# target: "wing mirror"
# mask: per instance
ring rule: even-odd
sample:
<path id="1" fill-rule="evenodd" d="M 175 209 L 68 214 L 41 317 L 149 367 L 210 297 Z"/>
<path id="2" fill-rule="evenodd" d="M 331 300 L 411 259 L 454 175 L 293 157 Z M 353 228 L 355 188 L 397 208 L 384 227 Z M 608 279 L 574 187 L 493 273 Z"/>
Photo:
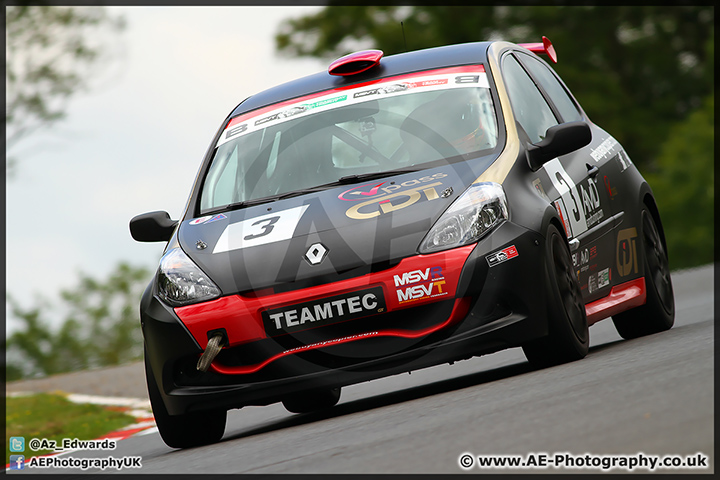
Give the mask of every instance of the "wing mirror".
<path id="1" fill-rule="evenodd" d="M 529 145 L 526 151 L 528 163 L 532 171 L 538 170 L 543 164 L 552 159 L 572 152 L 581 148 L 589 144 L 592 138 L 592 134 L 589 126 L 584 121 L 578 121 L 560 124 L 549 128 L 544 139 L 538 143 Z"/>
<path id="2" fill-rule="evenodd" d="M 139 215 L 133 218 L 130 222 L 130 232 L 133 239 L 139 242 L 165 242 L 169 241 L 175 228 L 178 224 L 178 220 L 172 220 L 167 212 L 163 211 L 157 211 Z"/>

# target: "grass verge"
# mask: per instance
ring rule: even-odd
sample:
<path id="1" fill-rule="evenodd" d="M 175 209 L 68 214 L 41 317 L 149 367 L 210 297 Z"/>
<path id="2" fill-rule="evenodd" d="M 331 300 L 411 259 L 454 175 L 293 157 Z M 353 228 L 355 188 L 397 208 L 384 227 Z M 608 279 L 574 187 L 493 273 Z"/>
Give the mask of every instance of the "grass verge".
<path id="1" fill-rule="evenodd" d="M 135 422 L 135 417 L 97 405 L 72 403 L 62 395 L 41 393 L 33 395 L 17 397 L 6 397 L 6 466 L 10 455 L 23 455 L 27 458 L 52 452 L 50 450 L 32 451 L 29 447 L 29 443 L 32 438 L 54 440 L 60 444 L 63 438 L 91 440 Z M 10 452 L 9 438 L 14 437 L 25 437 L 25 452 Z"/>

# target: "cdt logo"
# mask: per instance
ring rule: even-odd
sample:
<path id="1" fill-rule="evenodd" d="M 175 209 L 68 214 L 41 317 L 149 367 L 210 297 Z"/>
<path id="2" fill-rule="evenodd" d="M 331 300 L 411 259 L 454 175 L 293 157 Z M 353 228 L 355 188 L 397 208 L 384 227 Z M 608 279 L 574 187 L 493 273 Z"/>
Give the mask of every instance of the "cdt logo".
<path id="1" fill-rule="evenodd" d="M 441 172 L 432 175 L 406 181 L 399 184 L 391 183 L 383 187 L 386 182 L 375 184 L 369 184 L 352 188 L 342 193 L 337 197 L 341 200 L 352 202 L 361 202 L 353 204 L 346 212 L 346 216 L 353 219 L 360 220 L 372 218 L 408 207 L 415 204 L 423 199 L 430 201 L 440 198 L 435 188 L 444 184 L 436 180 L 447 177 L 446 173 Z"/>
<path id="2" fill-rule="evenodd" d="M 11 455 L 10 458 L 10 469 L 13 470 L 22 470 L 24 469 L 25 461 L 25 457 L 22 455 Z"/>
<path id="3" fill-rule="evenodd" d="M 638 273 L 636 242 L 637 232 L 636 228 L 630 228 L 628 229 L 622 230 L 618 233 L 616 250 L 616 256 L 618 272 L 620 276 L 626 276 L 632 273 Z"/>

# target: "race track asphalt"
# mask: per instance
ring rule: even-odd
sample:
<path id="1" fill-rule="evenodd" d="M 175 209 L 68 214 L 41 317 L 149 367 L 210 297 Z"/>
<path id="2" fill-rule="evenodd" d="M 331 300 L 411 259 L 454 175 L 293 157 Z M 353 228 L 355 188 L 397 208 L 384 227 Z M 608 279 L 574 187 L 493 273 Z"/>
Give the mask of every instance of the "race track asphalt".
<path id="1" fill-rule="evenodd" d="M 217 444 L 185 450 L 168 449 L 156 432 L 120 441 L 112 456 L 142 456 L 142 473 L 464 473 L 458 462 L 460 455 L 519 455 L 526 459 L 528 454 L 615 455 L 693 455 L 699 453 L 709 456 L 709 467 L 689 473 L 714 473 L 714 274 L 712 265 L 673 274 L 677 309 L 675 326 L 669 331 L 630 341 L 621 340 L 609 318 L 591 327 L 591 350 L 582 361 L 533 371 L 518 348 L 449 365 L 440 366 L 344 388 L 339 405 L 323 413 L 298 415 L 286 412 L 281 404 L 230 411 L 224 439 Z M 470 473 L 558 473 L 558 469 L 480 469 L 474 466 Z M 134 382 L 133 392 L 144 391 L 143 371 L 135 364 Z M 602 473 L 600 469 L 565 469 L 571 473 Z M 99 457 L 101 452 L 75 452 L 76 457 Z M 657 470 L 677 474 L 678 470 Z M 106 382 L 116 382 L 106 374 Z"/>

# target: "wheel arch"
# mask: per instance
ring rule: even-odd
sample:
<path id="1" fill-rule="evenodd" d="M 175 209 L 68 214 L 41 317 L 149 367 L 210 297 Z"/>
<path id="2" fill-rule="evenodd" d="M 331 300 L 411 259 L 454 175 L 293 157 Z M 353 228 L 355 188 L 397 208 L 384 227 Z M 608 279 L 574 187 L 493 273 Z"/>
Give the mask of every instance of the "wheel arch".
<path id="1" fill-rule="evenodd" d="M 666 253 L 668 252 L 666 240 L 663 227 L 660 216 L 659 210 L 653 195 L 651 191 L 649 191 L 649 187 L 643 194 L 642 199 L 642 203 L 647 207 L 651 214 L 658 230 L 664 248 Z"/>
<path id="2" fill-rule="evenodd" d="M 544 212 L 540 228 L 540 233 L 545 237 L 547 233 L 548 228 L 551 224 L 555 226 L 559 231 L 565 240 L 565 242 L 569 244 L 569 240 L 562 222 L 559 217 L 554 207 L 550 205 L 548 205 Z"/>

